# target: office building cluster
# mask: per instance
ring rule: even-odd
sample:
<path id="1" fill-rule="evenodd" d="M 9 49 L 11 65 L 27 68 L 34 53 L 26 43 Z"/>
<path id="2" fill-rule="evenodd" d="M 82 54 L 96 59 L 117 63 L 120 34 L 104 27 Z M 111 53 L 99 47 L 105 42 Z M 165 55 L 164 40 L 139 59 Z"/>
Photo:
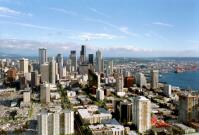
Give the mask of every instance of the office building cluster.
<path id="1" fill-rule="evenodd" d="M 0 84 L 0 97 L 2 101 L 0 112 L 1 122 L 0 133 L 4 131 L 9 132 L 10 130 L 14 133 L 19 130 L 25 134 L 29 134 L 48 135 L 72 134 L 115 135 L 150 134 L 162 135 L 163 134 L 169 135 L 176 134 L 195 134 L 199 133 L 199 112 L 198 108 L 199 100 L 197 92 L 187 91 L 182 91 L 177 87 L 161 82 L 161 75 L 165 68 L 158 62 L 143 62 L 121 58 L 109 58 L 103 57 L 102 51 L 97 50 L 95 54 L 87 54 L 86 46 L 82 45 L 79 53 L 75 50 L 70 50 L 68 55 L 58 53 L 55 57 L 51 56 L 46 48 L 38 48 L 38 57 L 34 58 L 17 58 L 12 60 L 6 59 L 0 60 L 0 79 L 2 80 Z M 9 125 L 5 122 L 9 119 Z M 165 65 L 168 65 L 172 62 L 169 62 Z"/>

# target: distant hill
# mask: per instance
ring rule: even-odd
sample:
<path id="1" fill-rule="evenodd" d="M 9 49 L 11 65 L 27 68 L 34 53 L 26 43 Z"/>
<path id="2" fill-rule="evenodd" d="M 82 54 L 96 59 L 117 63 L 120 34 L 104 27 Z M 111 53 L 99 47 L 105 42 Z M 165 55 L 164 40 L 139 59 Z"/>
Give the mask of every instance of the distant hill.
<path id="1" fill-rule="evenodd" d="M 23 56 L 16 54 L 12 54 L 8 53 L 0 52 L 0 58 L 19 58 Z"/>

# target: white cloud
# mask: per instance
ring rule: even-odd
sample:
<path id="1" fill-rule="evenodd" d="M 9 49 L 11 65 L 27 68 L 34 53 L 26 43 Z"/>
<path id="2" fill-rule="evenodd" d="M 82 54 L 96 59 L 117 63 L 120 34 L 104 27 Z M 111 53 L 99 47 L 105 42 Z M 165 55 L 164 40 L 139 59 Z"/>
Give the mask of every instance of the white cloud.
<path id="1" fill-rule="evenodd" d="M 0 15 L 14 16 L 24 15 L 31 16 L 33 15 L 30 13 L 23 13 L 19 11 L 6 7 L 4 7 L 0 6 Z"/>
<path id="2" fill-rule="evenodd" d="M 97 10 L 98 9 L 93 8 L 89 8 L 91 11 L 101 16 L 107 17 L 108 19 L 109 16 L 102 12 Z"/>
<path id="3" fill-rule="evenodd" d="M 17 15 L 21 14 L 21 12 L 5 7 L 0 7 L 0 13 L 3 14 L 7 14 L 14 15 L 12 14 Z"/>
<path id="4" fill-rule="evenodd" d="M 28 56 L 34 55 L 37 56 L 38 54 L 38 48 L 43 47 L 47 48 L 50 56 L 54 55 L 54 56 L 58 53 L 69 54 L 70 50 L 76 50 L 78 53 L 82 45 L 75 43 L 70 42 L 64 43 L 55 43 L 43 42 L 27 40 L 9 39 L 0 39 L 0 52 L 6 53 L 23 55 Z M 199 53 L 198 50 L 182 50 L 184 49 L 176 50 L 157 50 L 142 48 L 132 45 L 127 45 L 123 44 L 119 45 L 103 45 L 103 46 L 91 44 L 86 46 L 89 53 L 95 53 L 96 50 L 101 49 L 104 54 L 104 56 L 117 57 L 126 57 L 124 56 L 131 57 L 157 57 L 161 56 L 162 57 L 167 56 L 172 56 L 177 57 L 182 56 L 180 57 L 191 56 L 198 56 Z"/>
<path id="5" fill-rule="evenodd" d="M 109 46 L 103 47 L 99 46 L 97 47 L 101 50 L 113 52 L 151 52 L 154 50 L 150 49 L 146 49 L 137 47 L 133 45 L 115 45 L 113 46 Z"/>
<path id="6" fill-rule="evenodd" d="M 17 18 L 13 16 L 0 14 L 0 17 L 8 18 L 12 18 L 16 19 Z"/>
<path id="7" fill-rule="evenodd" d="M 71 31 L 66 29 L 61 29 L 52 27 L 44 26 L 32 24 L 19 22 L 15 22 L 5 21 L 0 21 L 0 23 L 11 24 L 25 27 L 37 29 L 47 30 L 60 31 L 68 31 L 66 32 Z"/>
<path id="8" fill-rule="evenodd" d="M 66 10 L 61 8 L 49 8 L 54 11 L 63 13 L 69 15 L 73 16 L 77 16 L 79 14 L 73 11 Z"/>
<path id="9" fill-rule="evenodd" d="M 134 36 L 138 35 L 139 34 L 135 33 L 129 31 L 128 27 L 125 26 L 121 27 L 111 23 L 98 19 L 86 18 L 84 18 L 84 20 L 97 23 L 103 24 L 115 29 L 127 35 Z"/>
<path id="10" fill-rule="evenodd" d="M 138 35 L 138 34 L 131 32 L 130 32 L 128 27 L 124 26 L 125 27 L 120 27 L 119 30 L 124 33 L 128 35 L 134 36 Z"/>
<path id="11" fill-rule="evenodd" d="M 167 27 L 174 27 L 174 25 L 168 23 L 160 22 L 155 22 L 151 24 Z"/>
<path id="12" fill-rule="evenodd" d="M 144 34 L 144 35 L 149 38 L 157 39 L 167 41 L 169 40 L 163 36 L 162 35 L 158 33 L 153 31 L 150 31 Z"/>
<path id="13" fill-rule="evenodd" d="M 93 40 L 106 39 L 104 40 L 108 39 L 109 40 L 117 38 L 122 38 L 122 36 L 120 36 L 104 33 L 91 33 L 85 32 L 87 33 L 82 33 L 78 35 L 79 39 L 85 41 Z"/>
<path id="14" fill-rule="evenodd" d="M 14 51 L 12 52 L 19 51 L 21 52 L 26 51 L 23 53 L 29 53 L 27 52 L 31 53 L 31 50 L 37 51 L 34 53 L 37 53 L 38 48 L 42 47 L 47 48 L 52 51 L 61 51 L 61 52 L 65 51 L 69 51 L 69 49 L 78 49 L 77 44 L 75 43 L 69 43 L 71 42 L 65 43 L 58 43 L 44 42 L 28 40 L 11 39 L 0 39 L 0 48 L 1 50 L 6 49 L 10 49 L 10 51 Z M 60 53 L 58 52 L 53 52 L 56 53 Z"/>

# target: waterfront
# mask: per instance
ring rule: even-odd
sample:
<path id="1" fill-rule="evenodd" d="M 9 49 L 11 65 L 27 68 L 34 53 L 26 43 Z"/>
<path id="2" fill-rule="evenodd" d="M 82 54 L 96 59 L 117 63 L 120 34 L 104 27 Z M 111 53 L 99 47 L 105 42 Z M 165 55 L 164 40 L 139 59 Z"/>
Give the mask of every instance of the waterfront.
<path id="1" fill-rule="evenodd" d="M 174 86 L 179 86 L 181 88 L 185 89 L 189 89 L 191 88 L 193 90 L 199 90 L 199 71 L 187 71 L 189 72 L 177 73 L 172 73 L 174 72 L 166 73 L 162 74 L 161 78 L 160 79 L 161 82 L 165 82 Z"/>

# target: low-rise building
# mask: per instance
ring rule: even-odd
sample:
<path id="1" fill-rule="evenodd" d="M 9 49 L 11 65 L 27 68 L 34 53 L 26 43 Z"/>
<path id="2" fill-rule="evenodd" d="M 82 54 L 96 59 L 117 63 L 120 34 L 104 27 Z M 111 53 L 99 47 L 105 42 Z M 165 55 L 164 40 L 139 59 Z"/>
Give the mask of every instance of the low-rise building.
<path id="1" fill-rule="evenodd" d="M 91 124 L 100 123 L 104 121 L 105 120 L 111 119 L 112 117 L 111 113 L 110 113 L 106 110 L 103 108 L 99 108 L 99 107 L 95 105 L 91 105 L 86 108 L 84 109 L 78 109 L 78 112 L 80 116 L 82 123 L 87 124 Z"/>

